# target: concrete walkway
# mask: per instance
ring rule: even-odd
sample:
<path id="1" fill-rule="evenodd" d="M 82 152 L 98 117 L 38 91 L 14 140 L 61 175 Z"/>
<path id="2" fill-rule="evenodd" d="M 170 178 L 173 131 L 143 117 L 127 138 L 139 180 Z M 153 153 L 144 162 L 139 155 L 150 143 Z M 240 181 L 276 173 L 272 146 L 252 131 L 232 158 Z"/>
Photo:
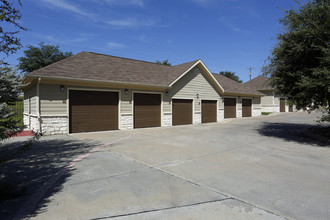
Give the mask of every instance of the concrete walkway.
<path id="1" fill-rule="evenodd" d="M 43 198 L 32 212 L 23 208 L 17 217 L 27 213 L 33 219 L 208 219 L 329 219 L 330 212 L 330 148 L 322 143 L 304 136 L 301 132 L 314 124 L 315 114 L 299 113 L 286 113 L 264 117 L 228 120 L 222 123 L 122 131 L 75 134 L 65 138 L 69 142 L 90 144 L 88 150 L 81 154 L 74 154 L 78 160 L 71 159 L 70 167 L 44 192 Z M 94 149 L 90 143 L 100 147 Z"/>

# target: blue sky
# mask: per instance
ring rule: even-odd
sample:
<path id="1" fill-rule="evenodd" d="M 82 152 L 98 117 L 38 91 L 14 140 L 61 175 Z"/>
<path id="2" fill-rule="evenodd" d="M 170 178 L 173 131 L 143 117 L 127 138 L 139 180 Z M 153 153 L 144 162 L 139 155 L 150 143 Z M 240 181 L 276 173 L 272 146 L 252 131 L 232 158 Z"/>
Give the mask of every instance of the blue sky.
<path id="1" fill-rule="evenodd" d="M 37 45 L 40 41 L 49 44 L 59 44 L 61 51 L 71 51 L 75 54 L 84 51 L 88 51 L 153 62 L 167 59 L 174 65 L 194 60 L 201 59 L 210 70 L 215 73 L 226 70 L 235 72 L 245 83 L 249 78 L 249 67 L 253 67 L 252 77 L 259 75 L 264 62 L 270 54 L 276 43 L 276 34 L 282 31 L 283 27 L 279 24 L 279 20 L 283 15 L 283 11 L 277 7 L 287 9 L 298 6 L 293 0 L 23 0 L 21 10 L 22 15 L 21 22 L 23 26 L 31 29 L 26 32 L 21 32 L 19 36 L 23 45 Z M 14 65 L 18 64 L 17 58 L 24 55 L 23 50 L 27 49 L 23 47 L 20 51 L 6 59 L 9 63 Z"/>

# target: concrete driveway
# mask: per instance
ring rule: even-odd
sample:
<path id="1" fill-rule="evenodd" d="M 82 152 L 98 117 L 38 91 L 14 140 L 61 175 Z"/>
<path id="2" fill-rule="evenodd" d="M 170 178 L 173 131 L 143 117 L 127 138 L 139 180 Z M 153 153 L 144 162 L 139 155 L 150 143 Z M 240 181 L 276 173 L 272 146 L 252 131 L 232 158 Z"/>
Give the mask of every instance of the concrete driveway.
<path id="1" fill-rule="evenodd" d="M 99 148 L 79 158 L 71 164 L 71 174 L 62 185 L 60 191 L 47 197 L 48 199 L 34 215 L 32 219 L 105 219 L 109 218 L 124 219 L 290 219 L 330 219 L 330 147 L 322 143 L 304 136 L 302 131 L 315 124 L 316 114 L 298 113 L 284 113 L 265 117 L 228 120 L 221 123 L 135 130 L 78 134 L 70 135 L 85 142 L 99 142 Z"/>

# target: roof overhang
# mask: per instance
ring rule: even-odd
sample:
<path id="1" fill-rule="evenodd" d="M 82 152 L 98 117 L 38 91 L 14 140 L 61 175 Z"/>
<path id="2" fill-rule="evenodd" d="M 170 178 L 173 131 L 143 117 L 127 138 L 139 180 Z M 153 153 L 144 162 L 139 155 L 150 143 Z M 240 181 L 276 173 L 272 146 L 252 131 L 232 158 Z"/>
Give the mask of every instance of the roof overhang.
<path id="1" fill-rule="evenodd" d="M 252 97 L 261 97 L 265 95 L 259 94 L 251 94 L 247 93 L 233 92 L 225 92 L 224 95 L 233 96 L 237 96 Z"/>
<path id="2" fill-rule="evenodd" d="M 24 76 L 23 80 L 24 80 L 25 83 L 30 83 L 34 81 L 39 78 L 41 79 L 41 82 L 66 83 L 70 84 L 71 83 L 78 84 L 76 83 L 83 84 L 88 84 L 92 83 L 100 85 L 104 85 L 119 88 L 135 88 L 137 89 L 142 88 L 146 88 L 158 90 L 165 90 L 170 88 L 170 86 L 166 85 L 158 85 L 146 84 L 132 83 L 124 82 L 108 81 L 100 80 L 82 79 L 67 77 L 62 77 L 42 76 L 35 75 L 31 76 Z"/>

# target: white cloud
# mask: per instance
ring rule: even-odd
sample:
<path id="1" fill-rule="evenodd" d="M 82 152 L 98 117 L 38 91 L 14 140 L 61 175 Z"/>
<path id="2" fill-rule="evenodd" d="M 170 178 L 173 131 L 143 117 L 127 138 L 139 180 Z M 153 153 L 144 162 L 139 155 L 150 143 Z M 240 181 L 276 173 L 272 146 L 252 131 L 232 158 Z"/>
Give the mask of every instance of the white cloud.
<path id="1" fill-rule="evenodd" d="M 144 6 L 144 4 L 143 0 L 100 0 L 103 1 L 109 4 L 110 5 L 130 5 L 142 7 Z"/>
<path id="2" fill-rule="evenodd" d="M 55 7 L 72 12 L 78 15 L 90 17 L 90 18 L 95 16 L 94 15 L 83 10 L 77 6 L 70 3 L 64 0 L 41 0 Z"/>
<path id="3" fill-rule="evenodd" d="M 112 49 L 116 49 L 125 47 L 124 46 L 124 45 L 119 43 L 113 42 L 109 42 L 105 45 L 107 45 L 107 48 Z"/>
<path id="4" fill-rule="evenodd" d="M 238 19 L 238 17 L 228 17 L 224 16 L 219 19 L 219 20 L 223 25 L 232 30 L 236 32 L 242 32 L 249 33 L 249 31 L 246 31 L 237 27 L 234 23 L 234 20 Z"/>
<path id="5" fill-rule="evenodd" d="M 33 36 L 36 38 L 40 39 L 41 41 L 45 41 L 45 43 L 52 44 L 58 44 L 62 45 L 75 44 L 85 42 L 89 40 L 89 37 L 85 36 L 83 35 L 85 34 L 80 34 L 75 38 L 67 39 L 63 39 L 50 35 L 46 35 L 35 33 Z"/>
<path id="6" fill-rule="evenodd" d="M 106 21 L 106 23 L 112 26 L 117 27 L 134 27 L 149 26 L 153 26 L 155 23 L 155 21 L 151 19 L 144 20 L 140 20 L 135 18 L 125 18 L 127 19 L 110 20 Z"/>

